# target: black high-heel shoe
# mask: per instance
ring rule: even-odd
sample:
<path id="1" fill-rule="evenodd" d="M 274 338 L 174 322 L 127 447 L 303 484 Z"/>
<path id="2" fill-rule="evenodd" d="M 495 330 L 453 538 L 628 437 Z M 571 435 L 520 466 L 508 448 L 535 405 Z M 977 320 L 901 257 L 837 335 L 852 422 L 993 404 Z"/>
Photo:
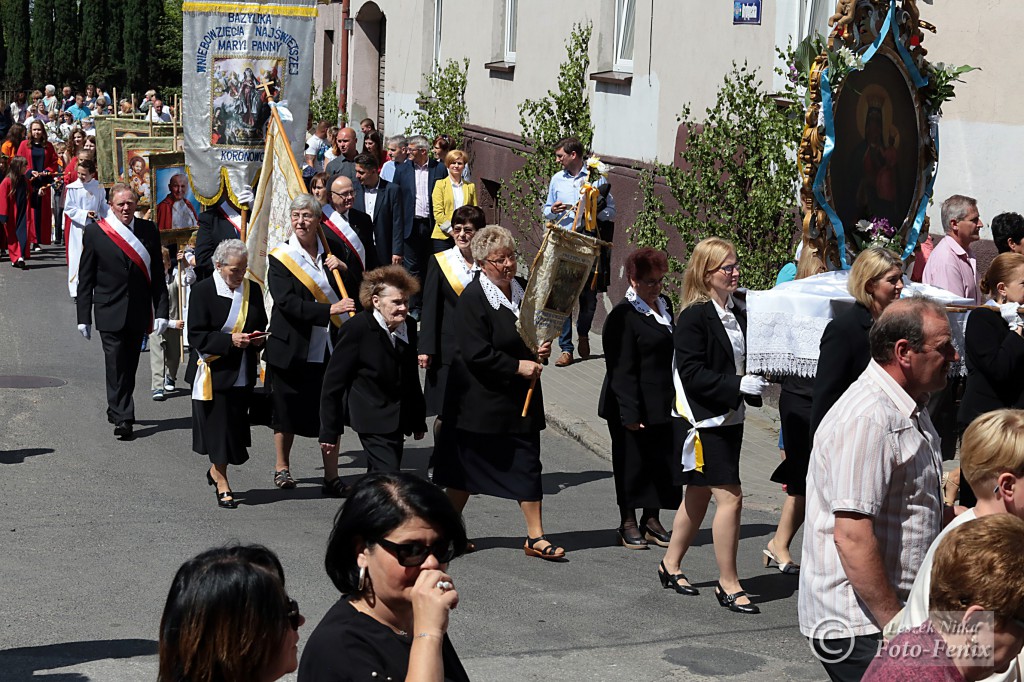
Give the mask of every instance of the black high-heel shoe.
<path id="1" fill-rule="evenodd" d="M 699 590 L 691 585 L 685 584 L 681 584 L 679 580 L 688 580 L 683 573 L 669 574 L 663 562 L 659 563 L 658 575 L 659 579 L 664 589 L 672 588 L 679 594 L 690 596 L 695 596 L 699 595 Z"/>
<path id="2" fill-rule="evenodd" d="M 206 475 L 208 484 L 215 487 L 215 493 L 218 506 L 222 508 L 231 509 L 237 508 L 238 504 L 237 500 L 234 499 L 232 491 L 228 490 L 229 491 L 220 492 L 216 490 L 216 482 L 213 478 L 209 470 L 207 470 Z"/>
<path id="3" fill-rule="evenodd" d="M 716 583 L 715 595 L 720 605 L 734 612 L 746 614 L 759 614 L 760 611 L 757 605 L 751 603 L 747 604 L 740 604 L 736 603 L 736 599 L 746 596 L 746 592 L 742 590 L 732 594 L 726 594 L 720 583 Z"/>
<path id="4" fill-rule="evenodd" d="M 209 470 L 206 473 L 206 478 L 209 485 L 213 486 L 217 485 L 211 474 Z"/>

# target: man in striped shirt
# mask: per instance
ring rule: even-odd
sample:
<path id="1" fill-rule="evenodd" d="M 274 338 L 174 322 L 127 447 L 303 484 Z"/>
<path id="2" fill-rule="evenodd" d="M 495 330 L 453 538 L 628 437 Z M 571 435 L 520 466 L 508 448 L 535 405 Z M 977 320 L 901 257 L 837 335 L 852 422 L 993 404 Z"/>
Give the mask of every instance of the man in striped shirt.
<path id="1" fill-rule="evenodd" d="M 957 360 L 944 307 L 926 298 L 911 298 L 892 303 L 870 330 L 871 363 L 827 413 L 816 434 L 808 475 L 806 510 L 799 597 L 800 628 L 833 681 L 860 680 L 878 649 L 882 629 L 902 607 L 929 546 L 941 529 L 943 519 L 940 440 L 925 407 L 930 393 L 943 389 L 951 362 Z"/>

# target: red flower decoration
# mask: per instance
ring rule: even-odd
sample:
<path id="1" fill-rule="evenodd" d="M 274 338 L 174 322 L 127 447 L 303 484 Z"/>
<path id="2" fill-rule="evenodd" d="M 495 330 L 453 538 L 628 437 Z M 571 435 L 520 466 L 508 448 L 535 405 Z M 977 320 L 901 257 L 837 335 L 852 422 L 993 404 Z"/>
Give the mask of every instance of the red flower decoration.
<path id="1" fill-rule="evenodd" d="M 910 41 L 910 45 L 913 47 L 919 46 L 921 42 L 921 40 L 920 36 L 915 34 L 911 36 Z"/>

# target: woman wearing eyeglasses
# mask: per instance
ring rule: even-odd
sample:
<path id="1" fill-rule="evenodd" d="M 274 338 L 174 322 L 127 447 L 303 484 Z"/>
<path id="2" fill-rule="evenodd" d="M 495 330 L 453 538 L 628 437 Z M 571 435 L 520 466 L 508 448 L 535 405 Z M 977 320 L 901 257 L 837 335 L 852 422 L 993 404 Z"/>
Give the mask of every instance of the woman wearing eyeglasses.
<path id="1" fill-rule="evenodd" d="M 620 514 L 618 543 L 629 549 L 647 549 L 649 541 L 664 547 L 668 547 L 670 535 L 659 519 L 660 509 L 677 509 L 681 501 L 681 486 L 673 483 L 673 471 L 678 465 L 678 453 L 673 447 L 671 410 L 673 394 L 671 375 L 673 348 L 673 313 L 671 303 L 662 293 L 663 280 L 669 269 L 665 252 L 643 247 L 627 257 L 625 267 L 630 286 L 624 298 L 608 315 L 603 330 L 606 372 L 598 407 L 598 415 L 607 420 L 612 443 L 612 459 L 617 503 Z M 636 508 L 644 509 L 638 525 Z"/>
<path id="2" fill-rule="evenodd" d="M 472 254 L 481 272 L 464 290 L 455 309 L 456 349 L 446 390 L 445 418 L 451 417 L 456 429 L 456 447 L 437 452 L 433 482 L 444 487 L 457 510 L 462 512 L 471 494 L 483 494 L 518 501 L 528 526 L 524 554 L 552 561 L 565 561 L 565 551 L 545 537 L 542 516 L 543 489 L 541 484 L 540 433 L 545 424 L 540 378 L 543 363 L 550 355 L 551 345 L 549 341 L 533 352 L 520 337 L 516 327 L 526 282 L 516 276 L 515 243 L 509 230 L 492 224 L 477 232 L 471 243 Z M 536 386 L 526 417 L 522 416 L 526 395 L 534 379 Z"/>
<path id="3" fill-rule="evenodd" d="M 160 624 L 158 682 L 233 682 L 274 681 L 295 670 L 297 666 L 298 629 L 305 622 L 296 602 L 288 597 L 282 565 L 274 553 L 259 545 L 213 548 L 184 563 L 174 576 Z"/>
<path id="4" fill-rule="evenodd" d="M 760 397 L 768 383 L 763 378 L 745 373 L 746 323 L 745 306 L 733 296 L 739 285 L 740 266 L 733 243 L 715 237 L 700 241 L 693 249 L 683 279 L 682 307 L 674 333 L 674 413 L 683 466 L 675 468 L 677 482 L 687 486 L 682 504 L 676 513 L 671 540 L 658 574 L 662 587 L 690 597 L 700 594 L 681 571 L 681 563 L 701 526 L 712 496 L 717 504 L 711 532 L 719 576 L 714 593 L 720 605 L 736 613 L 755 614 L 760 612 L 743 590 L 738 579 L 736 562 L 742 504 L 742 491 L 739 476 L 739 462 L 743 433 L 744 403 L 760 406 Z"/>
<path id="5" fill-rule="evenodd" d="M 298 674 L 299 682 L 333 682 L 337 680 L 409 680 L 462 682 L 469 679 L 447 634 L 450 612 L 457 607 L 459 599 L 452 576 L 447 573 L 448 562 L 465 552 L 466 536 L 459 515 L 439 488 L 404 472 L 366 475 L 353 485 L 349 499 L 337 514 L 325 557 L 326 572 L 342 595 L 315 628 L 304 648 Z"/>

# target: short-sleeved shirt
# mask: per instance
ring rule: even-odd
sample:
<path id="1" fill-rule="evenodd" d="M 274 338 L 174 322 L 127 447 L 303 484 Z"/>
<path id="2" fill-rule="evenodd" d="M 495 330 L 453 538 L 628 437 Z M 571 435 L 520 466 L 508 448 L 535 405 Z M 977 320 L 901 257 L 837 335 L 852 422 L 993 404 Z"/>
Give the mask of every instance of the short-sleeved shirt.
<path id="1" fill-rule="evenodd" d="M 314 135 L 308 139 L 304 155 L 314 157 L 315 161 L 312 166 L 313 174 L 319 173 L 324 171 L 325 161 L 325 157 L 328 147 L 326 141 Z"/>
<path id="2" fill-rule="evenodd" d="M 977 264 L 974 255 L 966 250 L 950 236 L 945 236 L 933 249 L 923 270 L 922 279 L 924 283 L 944 289 L 960 296 L 980 302 L 977 280 Z"/>
<path id="3" fill-rule="evenodd" d="M 871 517 L 886 577 L 899 599 L 904 602 L 930 546 L 941 529 L 942 515 L 940 439 L 924 406 L 919 404 L 874 360 L 825 415 L 816 432 L 808 470 L 805 527 L 802 554 L 798 608 L 801 633 L 808 637 L 815 636 L 815 626 L 829 618 L 847 623 L 853 636 L 877 634 L 885 624 L 876 624 L 845 574 L 835 544 L 835 513 L 850 512 Z"/>

